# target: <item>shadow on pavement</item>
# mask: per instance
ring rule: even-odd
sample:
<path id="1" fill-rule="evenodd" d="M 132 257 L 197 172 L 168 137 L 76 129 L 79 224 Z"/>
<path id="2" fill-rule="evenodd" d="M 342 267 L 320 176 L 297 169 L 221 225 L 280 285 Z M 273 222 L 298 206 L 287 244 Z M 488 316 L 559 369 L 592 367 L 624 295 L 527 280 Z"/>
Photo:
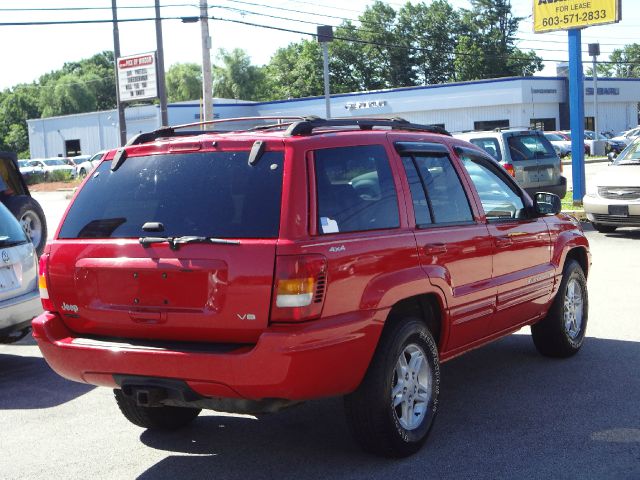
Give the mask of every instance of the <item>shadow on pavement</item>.
<path id="1" fill-rule="evenodd" d="M 414 456 L 403 460 L 386 460 L 363 454 L 349 436 L 340 399 L 316 401 L 260 419 L 216 416 L 211 412 L 202 414 L 189 428 L 168 434 L 145 431 L 140 440 L 149 447 L 174 453 L 143 473 L 141 479 L 188 478 L 394 478 L 409 476 L 443 478 L 640 478 L 640 375 L 640 343 L 588 338 L 583 350 L 571 359 L 557 360 L 540 357 L 534 349 L 529 335 L 514 335 L 442 365 L 441 411 L 425 448 Z"/>
<path id="2" fill-rule="evenodd" d="M 0 410 L 50 408 L 63 404 L 89 392 L 96 387 L 66 380 L 53 371 L 42 357 L 25 356 L 22 349 L 26 347 L 32 347 L 37 344 L 30 335 L 19 342 L 5 347 L 0 355 Z M 9 353 L 12 349 L 16 349 L 16 356 Z"/>

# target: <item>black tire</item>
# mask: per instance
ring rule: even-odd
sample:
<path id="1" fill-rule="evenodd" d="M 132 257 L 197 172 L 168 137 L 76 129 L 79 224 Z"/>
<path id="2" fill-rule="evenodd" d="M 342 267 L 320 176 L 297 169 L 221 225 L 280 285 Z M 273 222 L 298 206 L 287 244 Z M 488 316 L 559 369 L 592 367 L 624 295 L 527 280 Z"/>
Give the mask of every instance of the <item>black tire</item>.
<path id="1" fill-rule="evenodd" d="M 344 400 L 348 423 L 354 437 L 364 450 L 379 455 L 390 457 L 405 457 L 418 451 L 426 440 L 432 426 L 437 412 L 440 381 L 439 359 L 436 343 L 424 323 L 418 319 L 410 317 L 393 322 L 385 328 L 373 358 L 363 381 L 355 392 L 346 396 Z M 428 400 L 419 407 L 417 402 L 401 384 L 408 385 L 410 391 L 417 395 L 418 391 L 408 376 L 400 384 L 396 370 L 402 354 L 406 361 L 408 349 L 422 354 L 427 370 L 418 369 L 422 377 L 420 388 L 424 390 L 423 397 Z M 406 414 L 407 418 L 418 423 L 409 428 L 403 427 L 402 411 L 403 404 L 409 405 L 420 413 Z M 401 389 L 394 398 L 392 390 L 397 388 Z M 431 388 L 422 388 L 427 379 Z M 399 406 L 393 406 L 396 399 L 401 400 Z M 406 373 L 410 373 L 412 368 L 409 363 Z M 422 407 L 426 407 L 424 411 L 419 412 Z"/>
<path id="2" fill-rule="evenodd" d="M 599 232 L 602 233 L 613 233 L 618 228 L 615 226 L 598 224 L 596 223 L 592 223 L 594 228 Z"/>
<path id="3" fill-rule="evenodd" d="M 156 430 L 175 430 L 185 426 L 192 422 L 200 413 L 202 409 L 192 408 L 167 406 L 155 407 L 144 407 L 136 405 L 135 401 L 127 396 L 119 389 L 114 389 L 115 398 L 119 408 L 127 420 L 136 425 L 144 428 Z"/>
<path id="4" fill-rule="evenodd" d="M 546 356 L 560 358 L 567 358 L 577 353 L 583 344 L 585 339 L 588 316 L 588 296 L 586 279 L 580 264 L 574 260 L 569 260 L 564 267 L 562 279 L 556 296 L 549 311 L 544 319 L 531 326 L 533 342 L 540 353 Z M 568 295 L 579 298 L 582 307 L 579 313 L 573 308 Z M 573 296 L 567 289 L 573 287 Z M 580 288 L 578 293 L 576 290 L 576 286 Z"/>
<path id="5" fill-rule="evenodd" d="M 8 197 L 4 202 L 7 207 L 20 223 L 23 228 L 33 243 L 38 256 L 42 255 L 47 239 L 47 229 L 46 218 L 42 209 L 38 202 L 30 196 L 24 195 Z"/>

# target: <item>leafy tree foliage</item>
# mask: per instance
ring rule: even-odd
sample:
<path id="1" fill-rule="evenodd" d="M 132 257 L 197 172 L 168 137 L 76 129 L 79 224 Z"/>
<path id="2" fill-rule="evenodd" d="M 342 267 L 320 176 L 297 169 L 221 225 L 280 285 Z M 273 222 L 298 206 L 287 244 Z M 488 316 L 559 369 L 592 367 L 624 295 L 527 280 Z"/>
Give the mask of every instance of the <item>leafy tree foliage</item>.
<path id="1" fill-rule="evenodd" d="M 165 78 L 167 94 L 167 98 L 169 102 L 175 102 L 201 99 L 202 95 L 202 69 L 198 64 L 192 63 L 178 63 L 171 66 L 166 73 Z"/>
<path id="2" fill-rule="evenodd" d="M 249 100 L 257 100 L 261 98 L 263 94 L 264 75 L 262 69 L 251 64 L 250 56 L 243 50 L 237 48 L 231 51 L 219 49 L 217 59 L 219 64 L 213 66 L 213 94 L 218 97 Z"/>
<path id="3" fill-rule="evenodd" d="M 609 61 L 612 63 L 606 64 L 598 64 L 598 73 L 606 72 L 606 76 L 610 76 L 622 78 L 636 78 L 640 77 L 640 44 L 633 43 L 621 49 L 615 49 L 610 56 Z"/>

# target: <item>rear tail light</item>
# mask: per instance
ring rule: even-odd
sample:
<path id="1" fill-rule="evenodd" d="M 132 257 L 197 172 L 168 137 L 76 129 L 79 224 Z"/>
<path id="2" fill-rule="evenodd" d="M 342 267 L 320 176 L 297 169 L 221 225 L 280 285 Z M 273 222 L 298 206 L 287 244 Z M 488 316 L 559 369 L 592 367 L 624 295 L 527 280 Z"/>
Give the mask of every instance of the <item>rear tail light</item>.
<path id="1" fill-rule="evenodd" d="M 513 177 L 515 178 L 515 170 L 512 164 L 507 163 L 503 165 L 503 166 L 508 173 Z"/>
<path id="2" fill-rule="evenodd" d="M 55 311 L 55 307 L 49 297 L 47 277 L 48 277 L 48 266 L 49 254 L 43 254 L 40 258 L 38 268 L 38 283 L 41 301 L 44 311 Z"/>
<path id="3" fill-rule="evenodd" d="M 300 322 L 314 319 L 319 317 L 323 307 L 326 282 L 327 260 L 321 255 L 302 255 L 298 256 L 277 256 L 276 261 L 276 267 L 274 281 L 274 290 L 271 308 L 271 321 L 276 322 Z"/>

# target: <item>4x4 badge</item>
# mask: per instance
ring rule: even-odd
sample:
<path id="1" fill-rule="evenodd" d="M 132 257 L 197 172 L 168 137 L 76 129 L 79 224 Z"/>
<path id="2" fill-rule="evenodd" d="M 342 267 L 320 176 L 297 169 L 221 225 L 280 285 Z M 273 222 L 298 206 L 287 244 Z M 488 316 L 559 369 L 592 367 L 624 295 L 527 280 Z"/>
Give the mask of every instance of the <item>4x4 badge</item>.
<path id="1" fill-rule="evenodd" d="M 335 246 L 330 248 L 329 251 L 331 253 L 337 253 L 341 252 L 346 251 L 346 247 L 343 245 L 339 245 L 341 246 Z"/>

